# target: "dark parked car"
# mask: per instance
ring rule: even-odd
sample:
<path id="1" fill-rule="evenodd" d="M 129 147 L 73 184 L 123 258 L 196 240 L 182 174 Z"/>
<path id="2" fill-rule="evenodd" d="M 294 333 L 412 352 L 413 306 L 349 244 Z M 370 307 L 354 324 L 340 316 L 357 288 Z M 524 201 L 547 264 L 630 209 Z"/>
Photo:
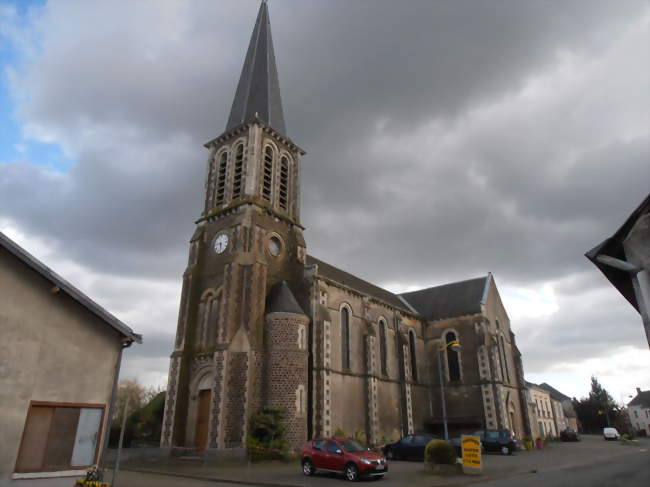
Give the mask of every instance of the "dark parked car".
<path id="1" fill-rule="evenodd" d="M 561 441 L 567 442 L 570 441 L 580 441 L 580 439 L 578 433 L 574 430 L 570 428 L 567 428 L 561 432 L 560 435 Z"/>
<path id="2" fill-rule="evenodd" d="M 342 473 L 349 481 L 355 481 L 362 477 L 383 477 L 388 469 L 388 464 L 384 456 L 378 453 L 371 451 L 352 439 L 346 438 L 316 438 L 305 444 L 301 450 L 302 468 L 304 475 L 311 476 L 318 470 Z"/>
<path id="3" fill-rule="evenodd" d="M 415 434 L 406 436 L 394 443 L 388 444 L 383 447 L 382 451 L 388 460 L 393 459 L 400 460 L 404 459 L 419 460 L 423 460 L 426 445 L 432 440 L 439 438 L 431 434 L 425 433 L 420 434 Z"/>
<path id="4" fill-rule="evenodd" d="M 512 431 L 505 429 L 501 429 L 499 430 L 480 430 L 475 432 L 473 435 L 480 436 L 483 449 L 486 451 L 497 451 L 504 455 L 510 455 L 519 448 L 515 436 Z"/>

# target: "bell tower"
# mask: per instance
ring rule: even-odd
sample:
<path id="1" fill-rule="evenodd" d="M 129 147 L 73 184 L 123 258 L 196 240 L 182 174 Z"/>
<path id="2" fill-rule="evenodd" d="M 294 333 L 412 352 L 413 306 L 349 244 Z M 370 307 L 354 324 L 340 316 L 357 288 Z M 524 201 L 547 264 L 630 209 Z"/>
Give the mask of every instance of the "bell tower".
<path id="1" fill-rule="evenodd" d="M 299 213 L 300 158 L 306 153 L 287 136 L 282 107 L 267 5 L 263 0 L 257 17 L 225 131 L 205 145 L 209 153 L 206 172 L 204 206 L 190 241 L 189 258 L 184 275 L 176 338 L 171 360 L 161 442 L 162 446 L 203 450 L 244 449 L 250 415 L 264 405 L 284 405 L 277 397 L 277 385 L 269 375 L 277 360 L 293 362 L 298 372 L 289 383 L 287 410 L 296 438 L 303 436 L 302 420 L 295 420 L 302 413 L 301 392 L 307 388 L 307 352 L 299 347 L 309 321 L 300 306 L 306 250 Z"/>

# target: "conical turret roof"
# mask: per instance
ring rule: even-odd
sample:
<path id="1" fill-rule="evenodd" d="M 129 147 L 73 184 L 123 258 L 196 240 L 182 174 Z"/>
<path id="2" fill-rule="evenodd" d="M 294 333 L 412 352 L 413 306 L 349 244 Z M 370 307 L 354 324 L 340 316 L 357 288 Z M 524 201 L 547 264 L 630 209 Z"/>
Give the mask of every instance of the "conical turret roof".
<path id="1" fill-rule="evenodd" d="M 305 314 L 292 293 L 286 281 L 281 281 L 273 286 L 268 295 L 266 303 L 266 313 L 290 313 L 303 315 Z"/>
<path id="2" fill-rule="evenodd" d="M 232 106 L 226 129 L 228 131 L 241 124 L 255 120 L 259 120 L 283 135 L 287 136 L 281 101 L 278 76 L 271 33 L 267 2 L 262 1 L 250 42 Z"/>

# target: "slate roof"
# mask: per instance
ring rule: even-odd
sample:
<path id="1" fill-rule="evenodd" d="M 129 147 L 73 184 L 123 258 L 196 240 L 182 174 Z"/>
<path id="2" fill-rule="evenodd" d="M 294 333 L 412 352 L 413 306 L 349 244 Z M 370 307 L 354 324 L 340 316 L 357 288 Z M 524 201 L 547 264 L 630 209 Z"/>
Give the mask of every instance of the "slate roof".
<path id="1" fill-rule="evenodd" d="M 538 387 L 548 391 L 553 398 L 560 401 L 569 401 L 572 399 L 571 398 L 565 395 L 546 383 L 542 383 L 537 386 Z"/>
<path id="2" fill-rule="evenodd" d="M 279 86 L 279 82 L 272 39 L 267 2 L 263 1 L 260 7 L 236 91 L 226 129 L 228 131 L 244 123 L 259 120 L 281 134 L 286 135 L 286 131 Z"/>
<path id="3" fill-rule="evenodd" d="M 642 391 L 634 398 L 628 403 L 628 407 L 633 406 L 641 406 L 645 408 L 650 408 L 650 390 L 646 391 Z"/>
<path id="4" fill-rule="evenodd" d="M 306 315 L 296 300 L 286 281 L 282 281 L 275 284 L 271 289 L 267 297 L 266 306 L 266 313 L 271 313 L 275 312 L 282 313 L 289 313 Z"/>
<path id="5" fill-rule="evenodd" d="M 487 287 L 492 275 L 488 274 L 488 276 L 467 280 L 400 294 L 408 302 L 422 315 L 428 320 L 440 320 L 460 316 L 481 313 L 481 305 L 484 300 Z"/>
<path id="6" fill-rule="evenodd" d="M 91 312 L 126 338 L 138 343 L 142 343 L 142 336 L 133 332 L 133 330 L 92 300 L 79 290 L 48 267 L 18 245 L 0 231 L 0 246 L 6 250 L 44 278 L 53 284 Z"/>
<path id="7" fill-rule="evenodd" d="M 374 285 L 349 273 L 337 268 L 318 259 L 309 255 L 307 257 L 307 265 L 318 265 L 317 275 L 324 278 L 335 282 L 352 289 L 362 294 L 370 296 L 411 314 L 417 314 L 404 303 L 402 301 L 399 296 L 389 291 Z"/>
<path id="8" fill-rule="evenodd" d="M 597 261 L 599 256 L 604 255 L 625 261 L 626 258 L 623 247 L 623 242 L 630 231 L 640 217 L 644 214 L 650 212 L 650 192 L 641 203 L 631 214 L 619 229 L 611 236 L 592 249 L 588 251 L 585 255 L 605 276 L 611 283 L 638 312 L 639 309 L 632 282 L 628 273 Z"/>

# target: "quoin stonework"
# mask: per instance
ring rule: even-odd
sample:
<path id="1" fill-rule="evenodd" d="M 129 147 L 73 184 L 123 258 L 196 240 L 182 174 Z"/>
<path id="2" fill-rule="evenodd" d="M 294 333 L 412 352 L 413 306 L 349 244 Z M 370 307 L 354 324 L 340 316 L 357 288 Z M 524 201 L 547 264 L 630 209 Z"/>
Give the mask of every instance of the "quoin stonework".
<path id="1" fill-rule="evenodd" d="M 190 242 L 188 264 L 184 276 L 175 346 L 171 356 L 161 446 L 215 452 L 240 452 L 245 448 L 251 415 L 265 405 L 284 408 L 287 438 L 292 448 L 299 448 L 308 437 L 333 435 L 339 428 L 351 434 L 362 432 L 370 445 L 417 431 L 442 431 L 439 375 L 445 381 L 450 433 L 480 428 L 509 428 L 521 436 L 531 433 L 521 359 L 508 318 L 492 275 L 400 295 L 387 291 L 307 254 L 300 214 L 300 164 L 305 151 L 290 139 L 285 126 L 267 6 L 261 4 L 225 131 L 205 145 L 209 152 L 205 186 L 205 204 Z M 461 351 L 441 350 L 451 339 L 461 342 Z M 443 371 L 437 369 L 438 353 Z"/>

